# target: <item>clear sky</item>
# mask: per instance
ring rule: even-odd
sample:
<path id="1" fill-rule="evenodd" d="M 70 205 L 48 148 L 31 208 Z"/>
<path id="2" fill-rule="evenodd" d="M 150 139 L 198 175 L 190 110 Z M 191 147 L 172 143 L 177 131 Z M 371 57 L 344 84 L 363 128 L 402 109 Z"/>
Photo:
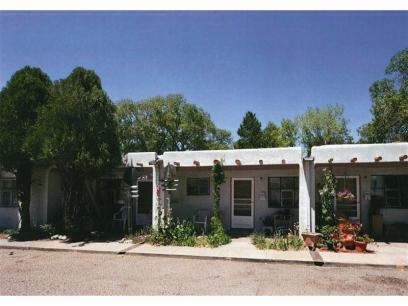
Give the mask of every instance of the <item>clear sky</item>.
<path id="1" fill-rule="evenodd" d="M 103 86 L 114 103 L 126 97 L 136 101 L 159 95 L 174 93 L 183 93 L 189 102 L 196 104 L 209 113 L 218 127 L 229 129 L 234 136 L 246 111 L 254 111 L 264 128 L 269 120 L 277 124 L 284 118 L 292 119 L 305 111 L 308 106 L 321 107 L 331 103 L 339 103 L 345 105 L 345 115 L 350 121 L 349 127 L 355 137 L 357 127 L 371 119 L 369 87 L 374 81 L 385 77 L 384 70 L 393 54 L 408 47 L 408 11 L 386 12 L 376 11 L 368 12 L 336 11 L 316 12 L 285 12 L 279 11 L 241 12 L 159 12 L 130 11 L 126 12 L 4 12 L 0 14 L 0 87 L 4 86 L 14 72 L 26 65 L 39 67 L 54 80 L 64 78 L 78 65 L 95 71 L 102 79 Z"/>

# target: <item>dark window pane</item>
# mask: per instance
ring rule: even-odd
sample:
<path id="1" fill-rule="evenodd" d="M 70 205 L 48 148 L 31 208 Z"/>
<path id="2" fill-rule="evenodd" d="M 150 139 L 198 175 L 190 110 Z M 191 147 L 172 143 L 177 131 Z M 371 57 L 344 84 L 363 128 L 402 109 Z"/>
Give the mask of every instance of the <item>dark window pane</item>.
<path id="1" fill-rule="evenodd" d="M 251 199 L 252 195 L 252 189 L 251 191 L 252 185 L 252 181 L 246 180 L 238 180 L 234 181 L 234 198 Z"/>
<path id="2" fill-rule="evenodd" d="M 269 189 L 280 189 L 280 178 L 278 177 L 271 177 L 267 180 L 269 180 Z"/>
<path id="3" fill-rule="evenodd" d="M 269 193 L 269 207 L 280 207 L 281 205 L 280 190 L 270 190 Z"/>
<path id="4" fill-rule="evenodd" d="M 284 189 L 294 189 L 294 178 L 292 177 L 282 177 L 281 180 L 281 188 Z"/>
<path id="5" fill-rule="evenodd" d="M 210 193 L 210 183 L 209 178 L 187 178 L 187 195 L 209 195 Z"/>

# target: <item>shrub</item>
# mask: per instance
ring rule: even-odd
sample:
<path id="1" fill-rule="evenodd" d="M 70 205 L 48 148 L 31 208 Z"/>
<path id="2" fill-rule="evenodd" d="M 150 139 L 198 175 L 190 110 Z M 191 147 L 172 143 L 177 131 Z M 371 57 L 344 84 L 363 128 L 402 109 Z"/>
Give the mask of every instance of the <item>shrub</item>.
<path id="1" fill-rule="evenodd" d="M 225 231 L 222 223 L 220 218 L 216 215 L 211 218 L 211 231 L 209 236 L 208 237 L 208 241 L 211 246 L 214 247 L 226 244 L 228 244 L 231 240 L 229 236 Z"/>
<path id="2" fill-rule="evenodd" d="M 261 249 L 266 249 L 267 247 L 266 239 L 265 238 L 264 234 L 260 233 L 255 233 L 251 235 L 251 239 L 253 244 L 258 248 Z"/>
<path id="3" fill-rule="evenodd" d="M 173 224 L 174 225 L 170 228 L 170 232 L 172 243 L 172 244 L 186 246 L 193 246 L 195 245 L 196 237 L 195 230 L 193 225 L 190 221 L 184 220 L 181 221 L 177 219 Z"/>

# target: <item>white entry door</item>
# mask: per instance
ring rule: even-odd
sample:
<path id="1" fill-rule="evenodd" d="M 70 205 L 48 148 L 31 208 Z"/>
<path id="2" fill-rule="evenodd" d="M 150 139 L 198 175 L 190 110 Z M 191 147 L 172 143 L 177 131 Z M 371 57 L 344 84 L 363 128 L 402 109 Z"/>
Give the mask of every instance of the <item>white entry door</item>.
<path id="1" fill-rule="evenodd" d="M 231 228 L 254 228 L 254 180 L 251 178 L 232 178 L 232 199 Z"/>

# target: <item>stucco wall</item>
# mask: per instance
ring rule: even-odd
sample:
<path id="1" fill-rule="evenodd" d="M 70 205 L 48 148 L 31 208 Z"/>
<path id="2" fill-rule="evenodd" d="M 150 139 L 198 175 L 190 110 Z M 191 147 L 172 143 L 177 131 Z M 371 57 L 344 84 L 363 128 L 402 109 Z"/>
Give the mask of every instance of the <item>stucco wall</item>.
<path id="1" fill-rule="evenodd" d="M 17 206 L 5 207 L 7 206 L 0 206 L 0 228 L 9 229 L 16 229 L 19 227 L 20 219 L 19 210 Z"/>
<path id="2" fill-rule="evenodd" d="M 256 230 L 261 230 L 263 225 L 261 219 L 280 210 L 279 208 L 268 208 L 268 177 L 295 176 L 299 176 L 299 169 L 293 165 L 290 169 L 284 169 L 281 167 L 270 167 L 255 169 L 250 169 L 243 167 L 235 167 L 235 169 L 228 167 L 225 169 L 226 181 L 222 186 L 221 191 L 221 199 L 220 208 L 223 218 L 223 222 L 226 228 L 230 230 L 231 224 L 231 200 L 232 178 L 254 178 L 254 225 Z M 174 216 L 179 216 L 191 220 L 194 213 L 197 209 L 208 209 L 212 212 L 212 190 L 208 196 L 187 196 L 186 183 L 187 177 L 211 177 L 211 167 L 203 168 L 177 168 L 177 175 L 180 180 L 178 190 L 173 192 L 171 198 L 171 205 Z M 298 209 L 292 209 L 291 212 L 295 221 L 298 217 Z M 260 192 L 265 192 L 265 199 L 260 199 Z M 211 191 L 212 189 L 212 181 L 211 184 Z"/>

